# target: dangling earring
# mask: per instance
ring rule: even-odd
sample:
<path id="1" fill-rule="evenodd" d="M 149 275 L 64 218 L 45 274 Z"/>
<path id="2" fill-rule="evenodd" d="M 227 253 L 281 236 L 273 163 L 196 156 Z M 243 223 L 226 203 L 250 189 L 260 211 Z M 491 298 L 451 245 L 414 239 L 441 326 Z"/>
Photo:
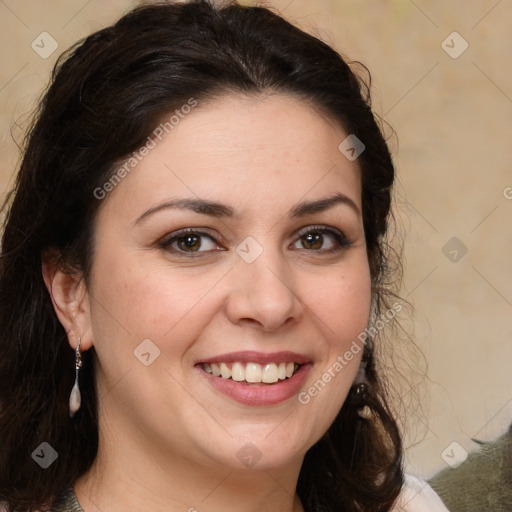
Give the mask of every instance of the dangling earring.
<path id="1" fill-rule="evenodd" d="M 372 419 L 372 412 L 370 408 L 366 403 L 357 409 L 357 413 L 361 418 L 366 419 Z M 366 400 L 367 396 L 367 384 L 361 382 L 356 388 L 354 392 L 361 397 L 360 400 L 363 404 Z"/>
<path id="2" fill-rule="evenodd" d="M 79 370 L 82 366 L 82 360 L 80 350 L 80 338 L 78 338 L 78 342 L 75 351 L 75 382 L 70 395 L 69 402 L 69 412 L 71 419 L 79 409 L 81 404 L 81 397 L 78 380 Z"/>
<path id="3" fill-rule="evenodd" d="M 366 419 L 372 418 L 372 412 L 369 406 L 366 404 L 368 392 L 368 384 L 366 376 L 366 362 L 362 361 L 355 378 L 353 386 L 351 390 L 352 405 L 357 409 L 357 413 L 361 418 Z"/>

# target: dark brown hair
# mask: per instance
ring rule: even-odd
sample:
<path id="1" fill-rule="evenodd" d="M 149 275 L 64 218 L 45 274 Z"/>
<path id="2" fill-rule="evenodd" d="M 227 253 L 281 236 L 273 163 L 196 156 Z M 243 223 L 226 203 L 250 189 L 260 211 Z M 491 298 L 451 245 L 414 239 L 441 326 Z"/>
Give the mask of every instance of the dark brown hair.
<path id="1" fill-rule="evenodd" d="M 386 289 L 389 278 L 387 235 L 394 170 L 389 150 L 370 107 L 369 87 L 360 80 L 337 52 L 320 40 L 303 32 L 267 8 L 240 6 L 234 2 L 221 8 L 203 0 L 177 4 L 163 2 L 134 9 L 112 26 L 92 34 L 61 57 L 54 68 L 51 84 L 43 99 L 27 139 L 25 152 L 6 214 L 0 264 L 0 497 L 12 510 L 27 511 L 43 507 L 89 469 L 97 454 L 98 436 L 97 398 L 95 393 L 93 348 L 85 353 L 81 377 L 82 409 L 70 420 L 67 405 L 74 376 L 74 355 L 55 313 L 42 278 L 41 261 L 51 251 L 59 256 L 61 264 L 82 274 L 87 284 L 92 264 L 94 244 L 93 221 L 101 203 L 93 193 L 113 175 L 118 163 L 142 146 L 164 116 L 194 98 L 201 101 L 232 93 L 251 94 L 268 91 L 294 95 L 320 108 L 363 142 L 366 148 L 358 160 L 361 168 L 363 219 L 377 315 L 389 307 Z M 352 392 L 329 430 L 306 454 L 296 489 L 307 511 L 389 511 L 402 486 L 401 447 L 399 431 L 387 404 L 370 343 L 365 347 L 368 385 L 367 401 L 374 413 L 372 420 L 359 417 Z M 31 459 L 31 453 L 44 440 L 59 452 L 59 460 L 44 471 Z"/>

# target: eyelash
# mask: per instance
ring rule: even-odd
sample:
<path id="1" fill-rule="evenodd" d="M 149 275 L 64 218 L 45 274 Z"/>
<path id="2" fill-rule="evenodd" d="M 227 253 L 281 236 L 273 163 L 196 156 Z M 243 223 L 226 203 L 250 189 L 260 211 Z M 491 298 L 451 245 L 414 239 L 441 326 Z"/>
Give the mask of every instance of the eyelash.
<path id="1" fill-rule="evenodd" d="M 312 225 L 301 229 L 297 234 L 297 239 L 291 244 L 293 245 L 300 241 L 303 237 L 309 234 L 329 235 L 333 238 L 335 246 L 329 249 L 308 249 L 303 247 L 296 250 L 301 250 L 313 253 L 324 254 L 332 254 L 343 250 L 351 246 L 352 243 L 341 230 L 319 225 Z M 170 252 L 187 257 L 198 257 L 202 255 L 201 253 L 209 253 L 216 250 L 183 251 L 171 245 L 175 243 L 189 235 L 193 235 L 200 238 L 204 237 L 208 238 L 217 245 L 220 245 L 213 235 L 193 228 L 187 228 L 171 234 L 171 236 L 164 239 L 159 244 L 161 248 Z"/>
<path id="2" fill-rule="evenodd" d="M 348 239 L 344 233 L 340 230 L 320 225 L 312 225 L 301 229 L 297 234 L 297 242 L 306 235 L 312 233 L 317 233 L 323 235 L 330 235 L 334 239 L 335 247 L 328 249 L 313 250 L 310 252 L 318 252 L 324 254 L 332 254 L 338 252 L 351 246 L 352 242 Z M 308 249 L 302 247 L 302 250 L 309 251 Z"/>

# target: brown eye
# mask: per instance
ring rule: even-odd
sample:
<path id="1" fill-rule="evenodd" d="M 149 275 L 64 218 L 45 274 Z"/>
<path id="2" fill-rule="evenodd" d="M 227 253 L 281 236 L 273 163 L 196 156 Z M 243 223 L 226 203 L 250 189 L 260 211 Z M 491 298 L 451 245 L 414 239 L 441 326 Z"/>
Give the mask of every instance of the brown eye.
<path id="1" fill-rule="evenodd" d="M 303 248 L 308 249 L 321 249 L 323 244 L 323 234 L 316 232 L 310 232 L 300 238 Z"/>
<path id="2" fill-rule="evenodd" d="M 189 252 L 194 252 L 199 250 L 201 246 L 201 238 L 196 235 L 188 235 L 177 238 L 176 241 L 177 245 L 181 250 Z"/>
<path id="3" fill-rule="evenodd" d="M 177 254 L 205 253 L 223 249 L 211 235 L 202 232 L 188 231 L 183 231 L 177 232 L 170 236 L 160 244 L 162 248 L 169 252 Z"/>
<path id="4" fill-rule="evenodd" d="M 351 242 L 347 238 L 340 230 L 321 226 L 309 226 L 299 232 L 297 240 L 292 244 L 292 248 L 300 250 L 307 250 L 325 254 L 342 250 L 350 246 Z"/>

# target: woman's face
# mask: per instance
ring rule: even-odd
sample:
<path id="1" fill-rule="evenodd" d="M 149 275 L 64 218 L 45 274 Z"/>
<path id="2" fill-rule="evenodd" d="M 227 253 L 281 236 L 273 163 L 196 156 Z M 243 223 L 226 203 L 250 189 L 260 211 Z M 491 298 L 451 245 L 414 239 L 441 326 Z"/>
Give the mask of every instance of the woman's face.
<path id="1" fill-rule="evenodd" d="M 361 351 L 352 343 L 367 326 L 370 307 L 370 276 L 363 228 L 359 166 L 341 153 L 337 146 L 350 134 L 300 100 L 283 95 L 248 97 L 233 95 L 196 106 L 175 125 L 148 153 L 105 198 L 96 219 L 93 264 L 88 290 L 90 312 L 84 338 L 95 344 L 101 432 L 108 432 L 112 443 L 161 462 L 187 460 L 211 467 L 274 468 L 296 463 L 329 427 L 344 401 L 359 366 Z"/>

